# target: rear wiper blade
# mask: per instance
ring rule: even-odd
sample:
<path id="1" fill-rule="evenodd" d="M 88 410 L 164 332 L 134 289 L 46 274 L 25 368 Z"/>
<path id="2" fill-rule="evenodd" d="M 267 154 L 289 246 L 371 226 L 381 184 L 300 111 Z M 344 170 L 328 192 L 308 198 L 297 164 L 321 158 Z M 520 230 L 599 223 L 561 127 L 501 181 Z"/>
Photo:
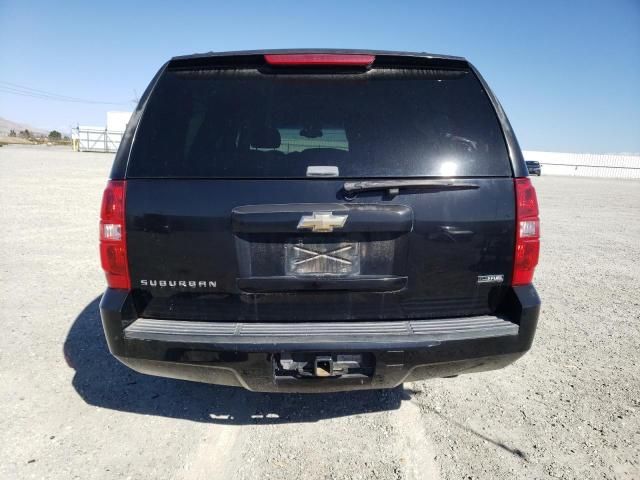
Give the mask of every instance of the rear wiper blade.
<path id="1" fill-rule="evenodd" d="M 345 182 L 343 187 L 344 192 L 348 195 L 352 195 L 360 192 L 378 190 L 387 190 L 389 195 L 397 195 L 400 189 L 456 190 L 477 189 L 479 185 L 462 181 L 458 181 L 450 179 L 434 180 L 423 180 L 418 179 L 414 180 L 377 180 L 367 181 Z"/>

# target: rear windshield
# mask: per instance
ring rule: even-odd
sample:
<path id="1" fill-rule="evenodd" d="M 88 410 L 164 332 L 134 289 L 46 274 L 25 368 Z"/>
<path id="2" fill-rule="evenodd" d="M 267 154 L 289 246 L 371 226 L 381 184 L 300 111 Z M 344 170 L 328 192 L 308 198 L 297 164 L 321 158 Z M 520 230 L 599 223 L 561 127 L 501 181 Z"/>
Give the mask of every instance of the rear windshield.
<path id="1" fill-rule="evenodd" d="M 362 74 L 271 74 L 252 69 L 227 70 L 167 71 L 161 78 L 151 96 L 136 134 L 127 174 L 131 178 L 301 178 L 318 171 L 329 171 L 341 177 L 510 176 L 511 171 L 504 139 L 494 110 L 478 79 L 470 71 L 421 69 L 377 69 Z"/>

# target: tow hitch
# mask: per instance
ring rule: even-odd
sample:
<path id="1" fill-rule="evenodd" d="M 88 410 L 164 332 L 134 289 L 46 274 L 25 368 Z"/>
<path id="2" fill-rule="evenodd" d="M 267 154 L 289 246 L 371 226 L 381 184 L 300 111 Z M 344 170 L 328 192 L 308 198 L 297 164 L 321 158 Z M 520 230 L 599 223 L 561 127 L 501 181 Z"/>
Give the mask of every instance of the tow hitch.
<path id="1" fill-rule="evenodd" d="M 332 378 L 341 377 L 345 378 L 370 377 L 374 374 L 375 362 L 373 354 L 330 354 L 294 353 L 283 353 L 274 355 L 273 359 L 274 375 L 275 380 L 289 378 Z"/>
<path id="2" fill-rule="evenodd" d="M 325 377 L 334 376 L 334 369 L 333 360 L 331 356 L 319 356 L 315 358 L 314 374 L 318 377 Z M 343 368 L 340 366 L 337 371 L 340 372 L 340 368 Z"/>

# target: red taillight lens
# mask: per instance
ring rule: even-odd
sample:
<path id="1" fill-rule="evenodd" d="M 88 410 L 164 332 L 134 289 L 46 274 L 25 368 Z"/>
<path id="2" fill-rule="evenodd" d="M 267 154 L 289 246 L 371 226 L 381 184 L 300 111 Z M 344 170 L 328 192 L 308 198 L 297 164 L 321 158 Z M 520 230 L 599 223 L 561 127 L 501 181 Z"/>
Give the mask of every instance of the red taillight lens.
<path id="1" fill-rule="evenodd" d="M 108 286 L 112 288 L 130 289 L 130 280 L 128 272 L 128 264 L 126 242 L 125 213 L 125 201 L 126 181 L 109 181 L 103 195 L 100 224 L 100 250 L 101 264 L 106 276 Z"/>
<path id="2" fill-rule="evenodd" d="M 529 178 L 515 178 L 516 211 L 516 240 L 514 265 L 512 285 L 526 285 L 532 282 L 535 268 L 539 260 L 540 237 L 539 211 L 536 192 Z"/>
<path id="3" fill-rule="evenodd" d="M 331 54 L 309 53 L 303 54 L 264 54 L 265 61 L 270 65 L 279 66 L 350 66 L 367 67 L 371 65 L 375 59 L 375 55 L 357 54 Z"/>

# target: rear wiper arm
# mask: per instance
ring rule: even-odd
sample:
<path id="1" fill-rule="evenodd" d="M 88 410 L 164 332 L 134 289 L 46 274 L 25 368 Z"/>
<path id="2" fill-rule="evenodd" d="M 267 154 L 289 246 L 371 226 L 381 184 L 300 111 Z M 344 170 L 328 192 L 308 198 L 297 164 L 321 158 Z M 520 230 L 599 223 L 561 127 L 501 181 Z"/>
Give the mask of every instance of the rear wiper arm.
<path id="1" fill-rule="evenodd" d="M 367 181 L 345 182 L 343 186 L 343 190 L 347 196 L 352 196 L 359 192 L 378 190 L 387 190 L 389 195 L 397 195 L 400 189 L 456 190 L 478 189 L 479 185 L 451 179 L 433 180 L 423 180 L 418 179 L 414 180 L 377 180 Z"/>

